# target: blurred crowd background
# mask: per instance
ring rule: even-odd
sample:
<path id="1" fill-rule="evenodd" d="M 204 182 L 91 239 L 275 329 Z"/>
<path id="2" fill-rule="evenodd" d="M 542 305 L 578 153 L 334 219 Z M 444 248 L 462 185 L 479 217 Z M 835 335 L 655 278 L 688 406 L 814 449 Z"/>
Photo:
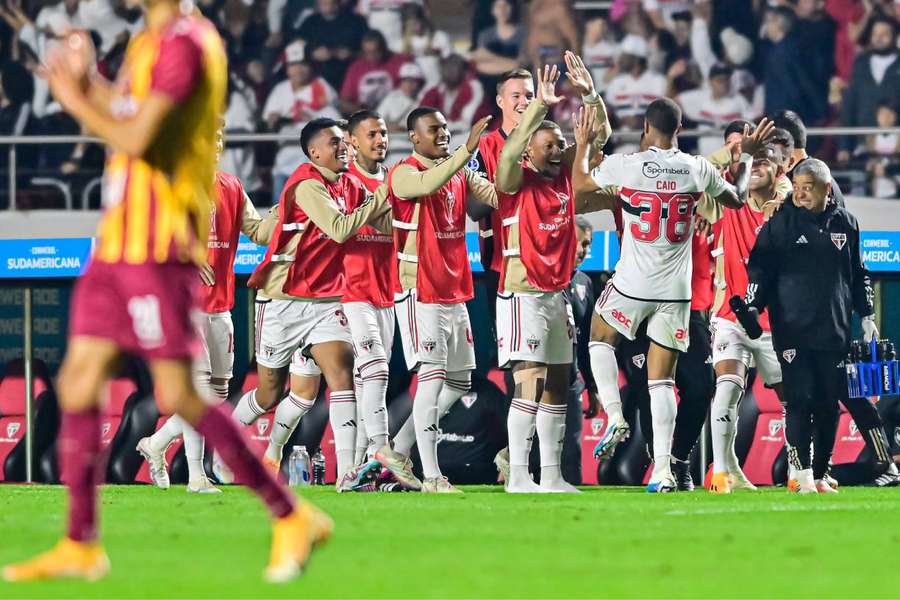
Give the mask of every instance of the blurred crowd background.
<path id="1" fill-rule="evenodd" d="M 405 117 L 412 108 L 422 104 L 440 107 L 456 132 L 465 131 L 478 117 L 495 112 L 495 86 L 498 75 L 512 68 L 562 62 L 562 52 L 574 48 L 583 55 L 606 101 L 616 132 L 640 129 L 643 110 L 652 99 L 663 95 L 675 98 L 684 109 L 686 128 L 719 129 L 737 117 L 753 120 L 784 108 L 797 111 L 809 126 L 897 126 L 900 97 L 899 0 L 615 0 L 609 1 L 511 0 L 198 0 L 199 9 L 221 30 L 231 65 L 226 127 L 228 133 L 283 133 L 290 141 L 229 143 L 221 168 L 240 177 L 258 205 L 270 204 L 288 175 L 304 158 L 296 141 L 301 128 L 311 117 L 347 115 L 363 107 L 381 111 L 393 132 L 394 157 L 406 152 Z M 143 25 L 140 9 L 128 9 L 123 0 L 0 0 L 0 136 L 79 134 L 79 126 L 54 103 L 38 73 L 42 55 L 70 27 L 90 30 L 98 50 L 98 71 L 114 79 L 131 35 Z M 103 149 L 93 144 L 16 145 L 17 207 L 36 208 L 56 202 L 49 193 L 62 188 L 91 207 L 98 206 Z M 898 196 L 900 135 L 884 132 L 875 135 L 810 138 L 811 152 L 829 160 L 851 193 L 887 198 Z M 0 145 L 0 207 L 9 206 L 10 145 Z M 707 154 L 722 144 L 720 135 L 682 139 L 682 149 Z M 552 116 L 567 130 L 580 100 L 572 90 L 562 91 L 568 100 Z M 634 143 L 614 137 L 608 150 L 628 150 Z"/>

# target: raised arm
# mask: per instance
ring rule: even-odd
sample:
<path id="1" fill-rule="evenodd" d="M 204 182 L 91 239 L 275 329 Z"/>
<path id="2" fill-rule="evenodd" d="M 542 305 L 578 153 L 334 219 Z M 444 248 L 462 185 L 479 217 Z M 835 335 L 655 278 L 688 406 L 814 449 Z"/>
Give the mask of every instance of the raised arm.
<path id="1" fill-rule="evenodd" d="M 343 213 L 322 183 L 311 179 L 303 180 L 295 189 L 295 200 L 297 204 L 309 217 L 311 221 L 329 237 L 339 243 L 343 243 L 354 234 L 375 215 L 384 210 L 385 199 L 383 194 L 379 196 L 368 195 L 365 201 L 350 213 Z"/>
<path id="2" fill-rule="evenodd" d="M 603 148 L 610 137 L 612 132 L 604 102 L 595 89 L 590 71 L 585 65 L 581 57 L 568 50 L 565 55 L 565 60 L 567 67 L 567 77 L 574 88 L 581 94 L 583 103 L 594 108 L 593 117 L 590 122 L 596 133 L 592 142 L 593 150 L 598 151 Z M 575 161 L 576 147 L 570 146 L 563 155 L 563 160 L 571 167 Z"/>
<path id="3" fill-rule="evenodd" d="M 739 208 L 746 203 L 749 193 L 749 187 L 753 156 L 764 147 L 772 135 L 775 123 L 764 117 L 751 135 L 749 131 L 749 127 L 745 126 L 744 135 L 741 141 L 741 154 L 733 171 L 735 184 L 733 188 L 729 186 L 714 194 L 715 200 L 725 206 L 731 208 Z"/>
<path id="4" fill-rule="evenodd" d="M 601 188 L 591 176 L 590 157 L 593 143 L 596 138 L 597 133 L 592 126 L 595 116 L 596 106 L 586 105 L 573 115 L 574 132 L 576 140 L 575 151 L 572 167 L 572 180 L 573 190 L 577 196 L 594 194 Z"/>
<path id="5" fill-rule="evenodd" d="M 479 140 L 491 120 L 489 116 L 481 119 L 473 126 L 466 144 L 457 149 L 449 158 L 431 168 L 421 172 L 410 165 L 400 165 L 396 167 L 391 179 L 391 190 L 399 199 L 410 200 L 433 193 L 442 187 L 457 172 L 466 164 L 478 147 Z"/>

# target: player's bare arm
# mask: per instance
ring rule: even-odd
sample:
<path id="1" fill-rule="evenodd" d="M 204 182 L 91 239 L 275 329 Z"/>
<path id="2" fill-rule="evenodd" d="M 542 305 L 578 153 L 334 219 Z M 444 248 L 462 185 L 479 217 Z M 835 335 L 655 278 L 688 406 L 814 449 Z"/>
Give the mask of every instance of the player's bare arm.
<path id="1" fill-rule="evenodd" d="M 488 116 L 477 121 L 471 130 L 465 145 L 460 147 L 450 157 L 431 168 L 424 171 L 419 171 L 409 165 L 400 165 L 395 168 L 391 183 L 391 190 L 397 198 L 409 200 L 428 195 L 437 191 L 456 173 L 462 169 L 477 149 L 480 138 L 487 128 L 492 117 Z M 446 121 L 435 119 L 428 127 L 429 133 L 445 137 L 448 144 L 451 136 L 447 130 Z M 414 132 L 410 132 L 411 137 L 418 134 Z"/>
<path id="2" fill-rule="evenodd" d="M 595 116 L 596 107 L 590 105 L 586 105 L 573 115 L 574 134 L 576 139 L 575 152 L 572 164 L 572 185 L 576 196 L 596 193 L 600 188 L 590 174 L 591 169 L 590 164 L 593 143 L 598 134 L 592 126 Z"/>
<path id="3" fill-rule="evenodd" d="M 590 122 L 597 134 L 592 143 L 596 152 L 602 149 L 612 134 L 612 130 L 603 99 L 596 91 L 590 71 L 585 65 L 581 57 L 568 50 L 564 56 L 567 67 L 567 77 L 570 83 L 581 95 L 585 105 L 593 107 L 595 111 Z M 569 147 L 563 155 L 563 159 L 570 167 L 575 159 L 576 147 Z"/>
<path id="4" fill-rule="evenodd" d="M 172 98 L 165 94 L 151 91 L 133 116 L 122 118 L 116 118 L 93 101 L 89 91 L 83 87 L 81 79 L 71 63 L 62 54 L 62 49 L 49 55 L 45 67 L 45 74 L 53 96 L 77 121 L 117 151 L 131 157 L 141 157 L 155 138 L 162 123 L 176 105 Z"/>

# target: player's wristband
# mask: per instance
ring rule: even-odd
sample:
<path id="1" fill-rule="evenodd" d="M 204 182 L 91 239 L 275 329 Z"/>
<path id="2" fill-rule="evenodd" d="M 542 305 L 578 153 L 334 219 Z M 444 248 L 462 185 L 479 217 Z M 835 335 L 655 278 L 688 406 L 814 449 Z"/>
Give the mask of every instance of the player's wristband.
<path id="1" fill-rule="evenodd" d="M 600 102 L 600 96 L 595 90 L 588 95 L 581 96 L 583 103 L 588 104 L 596 104 Z"/>
<path id="2" fill-rule="evenodd" d="M 739 158 L 739 162 L 752 162 L 752 155 L 748 153 L 744 152 L 742 152 Z"/>

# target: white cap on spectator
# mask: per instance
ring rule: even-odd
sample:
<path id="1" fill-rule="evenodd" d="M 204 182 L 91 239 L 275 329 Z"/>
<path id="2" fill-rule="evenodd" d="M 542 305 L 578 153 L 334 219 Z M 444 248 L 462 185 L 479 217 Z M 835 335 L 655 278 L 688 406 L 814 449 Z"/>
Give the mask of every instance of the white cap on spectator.
<path id="1" fill-rule="evenodd" d="M 304 60 L 305 50 L 305 43 L 301 40 L 297 40 L 285 47 L 285 59 L 287 64 L 302 62 Z"/>
<path id="2" fill-rule="evenodd" d="M 627 34 L 622 40 L 620 46 L 621 53 L 643 58 L 647 58 L 649 54 L 649 50 L 647 42 L 640 36 L 633 34 Z"/>
<path id="3" fill-rule="evenodd" d="M 732 28 L 729 27 L 722 30 L 720 37 L 726 57 L 730 63 L 736 66 L 740 66 L 749 62 L 753 55 L 753 44 L 748 38 L 740 34 Z"/>
<path id="4" fill-rule="evenodd" d="M 399 79 L 414 79 L 422 81 L 425 79 L 422 71 L 418 64 L 413 62 L 409 62 L 402 65 L 399 70 Z"/>

